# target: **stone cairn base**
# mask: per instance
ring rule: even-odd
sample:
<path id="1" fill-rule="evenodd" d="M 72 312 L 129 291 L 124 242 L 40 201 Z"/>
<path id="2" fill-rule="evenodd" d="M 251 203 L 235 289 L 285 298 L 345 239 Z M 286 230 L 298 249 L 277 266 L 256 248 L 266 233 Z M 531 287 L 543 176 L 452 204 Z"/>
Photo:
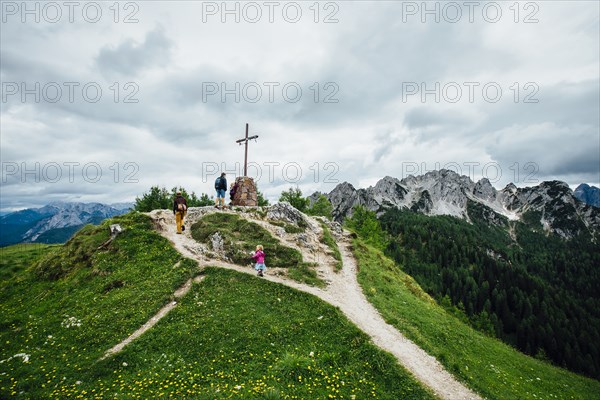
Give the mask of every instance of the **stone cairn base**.
<path id="1" fill-rule="evenodd" d="M 235 181 L 237 188 L 234 196 L 233 203 L 234 206 L 248 206 L 255 207 L 258 205 L 257 196 L 257 189 L 255 184 L 253 178 L 245 177 L 237 177 Z"/>

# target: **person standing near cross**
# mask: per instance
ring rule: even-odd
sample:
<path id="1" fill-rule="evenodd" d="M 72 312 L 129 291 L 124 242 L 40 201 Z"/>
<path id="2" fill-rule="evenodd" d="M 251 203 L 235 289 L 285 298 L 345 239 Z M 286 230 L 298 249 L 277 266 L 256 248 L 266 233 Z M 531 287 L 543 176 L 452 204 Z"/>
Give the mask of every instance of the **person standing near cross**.
<path id="1" fill-rule="evenodd" d="M 222 172 L 220 176 L 216 179 L 215 184 L 216 195 L 215 204 L 215 208 L 226 208 L 225 203 L 225 195 L 227 190 L 227 186 L 226 173 Z"/>

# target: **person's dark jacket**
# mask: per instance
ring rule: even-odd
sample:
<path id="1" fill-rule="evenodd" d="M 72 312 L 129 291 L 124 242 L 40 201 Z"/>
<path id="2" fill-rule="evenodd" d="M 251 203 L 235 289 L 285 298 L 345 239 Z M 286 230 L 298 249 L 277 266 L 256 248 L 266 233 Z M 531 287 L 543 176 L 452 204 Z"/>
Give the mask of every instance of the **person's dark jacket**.
<path id="1" fill-rule="evenodd" d="M 216 179 L 215 188 L 217 190 L 226 190 L 228 189 L 226 177 L 222 176 Z"/>
<path id="2" fill-rule="evenodd" d="M 185 198 L 183 196 L 179 195 L 175 198 L 173 205 L 173 213 L 175 214 L 178 210 L 178 206 L 180 203 L 185 205 L 185 209 L 187 210 L 187 202 Z"/>
<path id="3" fill-rule="evenodd" d="M 230 191 L 230 197 L 231 201 L 233 201 L 238 187 L 238 185 L 236 182 L 232 187 Z"/>

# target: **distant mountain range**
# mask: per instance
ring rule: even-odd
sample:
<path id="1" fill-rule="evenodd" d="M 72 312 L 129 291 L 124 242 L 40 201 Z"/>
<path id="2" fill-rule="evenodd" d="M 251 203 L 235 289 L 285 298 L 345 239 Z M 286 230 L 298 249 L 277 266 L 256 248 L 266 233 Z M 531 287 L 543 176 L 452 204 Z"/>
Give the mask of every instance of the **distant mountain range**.
<path id="1" fill-rule="evenodd" d="M 64 243 L 77 231 L 86 224 L 98 224 L 105 219 L 126 213 L 133 207 L 133 203 L 122 203 L 109 205 L 97 203 L 78 203 L 54 202 L 41 208 L 20 210 L 0 217 L 0 246 L 5 246 L 13 244 L 30 242 L 39 243 Z"/>
<path id="2" fill-rule="evenodd" d="M 517 188 L 513 183 L 498 191 L 492 186 L 488 179 L 484 178 L 475 183 L 469 177 L 459 175 L 451 170 L 438 170 L 419 176 L 410 176 L 401 180 L 387 176 L 377 182 L 375 186 L 364 189 L 355 189 L 350 183 L 344 182 L 335 187 L 329 194 L 324 194 L 332 202 L 334 219 L 340 221 L 350 215 L 354 206 L 361 205 L 379 214 L 392 207 L 405 208 L 428 215 L 450 215 L 469 220 L 469 204 L 481 204 L 484 208 L 484 214 L 490 223 L 498 222 L 504 219 L 538 221 L 543 229 L 565 238 L 571 238 L 583 232 L 600 232 L 600 209 L 581 200 L 576 196 L 566 183 L 558 181 L 547 181 L 533 187 Z M 597 193 L 584 187 L 578 192 L 586 194 Z M 315 201 L 320 193 L 316 193 L 310 196 L 311 201 Z"/>
<path id="3" fill-rule="evenodd" d="M 600 188 L 583 183 L 576 188 L 574 192 L 574 196 L 583 202 L 596 207 L 600 207 Z"/>

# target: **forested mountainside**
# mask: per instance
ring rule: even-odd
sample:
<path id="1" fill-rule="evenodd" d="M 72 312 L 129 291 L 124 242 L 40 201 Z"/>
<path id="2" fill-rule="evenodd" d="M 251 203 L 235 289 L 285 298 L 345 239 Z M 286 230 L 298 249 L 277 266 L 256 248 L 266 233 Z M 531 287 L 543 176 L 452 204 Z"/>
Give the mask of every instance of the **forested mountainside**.
<path id="1" fill-rule="evenodd" d="M 525 215 L 522 221 L 511 221 L 496 214 L 496 224 L 489 224 L 491 210 L 477 203 L 469 202 L 468 214 L 472 222 L 448 216 L 427 216 L 408 210 L 391 209 L 380 217 L 381 225 L 391 236 L 386 250 L 389 255 L 404 266 L 405 270 L 415 278 L 422 287 L 442 303 L 451 304 L 462 310 L 476 327 L 498 337 L 528 354 L 551 360 L 555 364 L 598 378 L 600 373 L 600 246 L 592 241 L 591 235 L 581 235 L 567 241 L 555 235 L 547 235 L 534 212 Z"/>

